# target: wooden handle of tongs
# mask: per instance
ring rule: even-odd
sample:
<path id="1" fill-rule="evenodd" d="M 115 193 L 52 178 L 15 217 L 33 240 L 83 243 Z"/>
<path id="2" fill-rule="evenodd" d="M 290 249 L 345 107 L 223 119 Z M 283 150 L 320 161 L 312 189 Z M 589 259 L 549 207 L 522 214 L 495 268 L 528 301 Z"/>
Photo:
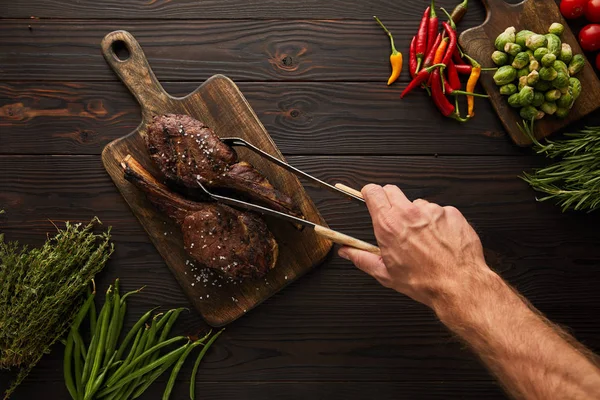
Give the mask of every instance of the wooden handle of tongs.
<path id="1" fill-rule="evenodd" d="M 315 225 L 314 231 L 321 236 L 329 239 L 335 243 L 351 247 L 369 252 L 378 255 L 382 255 L 379 247 L 373 245 L 363 241 L 336 231 L 326 227 L 319 225 Z"/>
<path id="2" fill-rule="evenodd" d="M 362 199 L 364 199 L 361 192 L 357 190 L 340 183 L 336 183 L 334 186 L 338 189 L 353 195 Z"/>

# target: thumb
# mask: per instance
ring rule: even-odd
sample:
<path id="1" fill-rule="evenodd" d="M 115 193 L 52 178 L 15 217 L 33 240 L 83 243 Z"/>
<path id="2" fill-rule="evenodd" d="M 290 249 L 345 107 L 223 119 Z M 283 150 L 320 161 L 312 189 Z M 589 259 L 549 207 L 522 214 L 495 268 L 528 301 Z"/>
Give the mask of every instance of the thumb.
<path id="1" fill-rule="evenodd" d="M 386 268 L 381 256 L 377 255 L 361 250 L 344 246 L 338 250 L 338 255 L 343 258 L 349 260 L 358 268 L 364 272 L 374 277 L 377 276 L 382 276 Z"/>

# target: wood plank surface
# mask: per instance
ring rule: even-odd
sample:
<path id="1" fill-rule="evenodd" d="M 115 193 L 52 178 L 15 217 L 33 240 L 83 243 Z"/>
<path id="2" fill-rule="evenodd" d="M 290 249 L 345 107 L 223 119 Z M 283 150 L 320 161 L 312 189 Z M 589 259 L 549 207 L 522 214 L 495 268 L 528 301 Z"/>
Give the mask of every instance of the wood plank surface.
<path id="1" fill-rule="evenodd" d="M 365 383 L 355 397 L 366 398 L 367 384 L 377 380 L 385 399 L 394 382 L 414 387 L 415 397 L 436 398 L 436 389 L 429 389 L 423 384 L 432 376 L 457 388 L 457 394 L 474 382 L 491 398 L 503 398 L 496 386 L 474 356 L 455 340 L 425 307 L 380 286 L 346 261 L 334 257 L 322 267 L 312 272 L 230 326 L 209 356 L 198 381 L 198 389 L 220 383 L 244 389 L 244 382 L 278 382 L 276 388 L 289 381 L 359 381 Z M 368 181 L 398 183 L 411 199 L 421 197 L 444 204 L 454 204 L 465 213 L 482 237 L 488 262 L 554 321 L 569 326 L 577 337 L 593 349 L 600 350 L 599 329 L 600 294 L 597 289 L 597 266 L 600 261 L 600 248 L 595 230 L 599 216 L 573 213 L 563 214 L 549 204 L 535 203 L 527 185 L 514 178 L 520 171 L 539 165 L 541 160 L 527 157 L 296 157 L 288 159 L 294 164 L 327 180 L 337 178 L 355 188 Z M 130 325 L 146 310 L 156 305 L 169 308 L 188 304 L 173 277 L 103 170 L 99 156 L 0 156 L 0 207 L 8 209 L 8 214 L 0 216 L 0 225 L 8 237 L 38 245 L 53 227 L 47 218 L 57 221 L 65 219 L 85 220 L 96 214 L 113 228 L 117 251 L 98 281 L 102 288 L 119 276 L 125 291 L 147 284 L 144 294 L 133 298 L 127 320 Z M 363 207 L 309 187 L 309 192 L 331 227 L 372 240 L 370 221 Z M 32 386 L 41 389 L 62 380 L 61 363 L 62 351 L 54 350 L 34 371 L 21 393 L 32 393 Z M 175 326 L 179 333 L 188 333 L 206 328 L 198 314 L 189 313 Z M 322 383 L 324 390 L 346 393 L 331 383 Z M 188 365 L 182 373 L 182 381 L 190 374 Z M 180 381 L 176 387 L 183 391 L 187 384 Z M 468 398 L 472 393 L 465 391 L 463 397 Z"/>
<path id="2" fill-rule="evenodd" d="M 515 27 L 517 32 L 526 29 L 538 33 L 545 34 L 552 23 L 561 23 L 566 27 L 560 38 L 562 42 L 570 45 L 574 54 L 583 54 L 577 38 L 570 29 L 568 23 L 562 16 L 559 9 L 554 0 L 527 0 L 517 5 L 509 5 L 499 0 L 484 0 L 489 15 L 482 26 L 467 30 L 460 35 L 460 43 L 465 51 L 488 67 L 496 67 L 490 57 L 495 50 L 494 41 L 497 36 L 510 26 Z M 547 116 L 535 124 L 534 132 L 537 138 L 544 138 L 600 108 L 600 82 L 591 63 L 587 60 L 584 68 L 577 76 L 583 87 L 581 94 L 566 118 L 561 119 L 554 116 Z M 527 146 L 531 144 L 531 140 L 522 132 L 518 126 L 523 120 L 516 109 L 509 106 L 506 96 L 501 95 L 498 88 L 490 74 L 482 76 L 481 82 L 485 89 L 506 130 L 514 142 L 521 146 Z"/>
<path id="3" fill-rule="evenodd" d="M 32 16 L 40 18 L 82 18 L 127 19 L 240 19 L 244 18 L 263 19 L 267 18 L 284 19 L 368 19 L 374 14 L 384 17 L 410 21 L 417 20 L 428 3 L 424 0 L 405 2 L 386 0 L 354 1 L 336 0 L 321 1 L 317 0 L 308 0 L 300 2 L 289 0 L 230 0 L 225 2 L 218 0 L 207 0 L 200 2 L 192 0 L 180 0 L 176 2 L 161 0 L 132 0 L 125 2 L 110 0 L 99 3 L 89 0 L 79 0 L 76 5 L 66 0 L 30 0 L 26 2 L 14 2 L 4 1 L 0 10 L 0 18 L 28 18 Z M 482 19 L 481 6 L 477 1 L 469 2 L 469 17 Z M 437 4 L 450 10 L 457 2 L 453 0 L 437 0 Z"/>

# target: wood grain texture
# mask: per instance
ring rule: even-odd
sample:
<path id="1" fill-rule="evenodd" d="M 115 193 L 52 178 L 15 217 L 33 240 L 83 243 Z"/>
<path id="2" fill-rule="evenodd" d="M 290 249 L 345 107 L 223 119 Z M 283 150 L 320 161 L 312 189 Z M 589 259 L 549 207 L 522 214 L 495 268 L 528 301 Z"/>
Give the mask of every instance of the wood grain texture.
<path id="1" fill-rule="evenodd" d="M 130 154 L 155 176 L 159 176 L 156 168 L 148 155 L 144 139 L 153 116 L 171 113 L 189 115 L 203 122 L 221 136 L 238 136 L 268 153 L 282 159 L 282 155 L 234 83 L 224 76 L 213 76 L 188 96 L 177 98 L 168 95 L 156 79 L 139 44 L 132 35 L 125 31 L 116 31 L 107 35 L 102 42 L 102 51 L 107 61 L 138 101 L 142 110 L 142 122 L 134 132 L 107 145 L 102 153 L 103 164 L 119 190 L 146 231 L 194 306 L 211 326 L 223 326 L 238 318 L 313 268 L 323 262 L 332 245 L 330 240 L 310 229 L 299 231 L 283 221 L 268 218 L 268 225 L 279 245 L 279 255 L 276 266 L 262 279 L 246 279 L 242 282 L 228 281 L 217 276 L 203 274 L 184 250 L 183 237 L 175 222 L 159 212 L 150 202 L 145 195 L 124 178 L 121 163 Z M 239 158 L 251 163 L 277 188 L 288 194 L 306 219 L 321 225 L 327 225 L 295 176 L 281 173 L 281 169 L 255 154 L 243 149 L 238 149 Z M 113 51 L 114 44 L 120 42 L 126 46 L 130 55 L 126 60 L 119 59 Z"/>
<path id="2" fill-rule="evenodd" d="M 546 33 L 550 25 L 555 22 L 560 22 L 565 26 L 565 30 L 561 37 L 562 41 L 569 44 L 573 50 L 573 54 L 584 54 L 575 36 L 562 16 L 554 0 L 528 0 L 515 5 L 509 5 L 503 1 L 493 0 L 483 0 L 489 14 L 482 26 L 465 31 L 460 36 L 460 43 L 467 53 L 472 55 L 486 66 L 494 67 L 490 57 L 494 50 L 494 39 L 509 26 L 513 26 L 519 31 L 525 29 L 540 33 Z M 576 76 L 583 84 L 583 91 L 568 116 L 563 120 L 550 115 L 535 123 L 535 137 L 543 138 L 557 131 L 571 123 L 594 111 L 600 107 L 600 82 L 591 64 L 586 59 L 586 65 L 581 73 Z M 491 75 L 484 75 L 481 81 L 506 130 L 517 145 L 524 146 L 530 145 L 531 141 L 520 131 L 517 124 L 523 122 L 517 111 L 509 106 L 506 97 L 501 95 L 493 80 Z"/>
<path id="3" fill-rule="evenodd" d="M 426 1 L 397 2 L 392 0 L 374 0 L 366 2 L 359 1 L 329 0 L 325 2 L 318 0 L 308 0 L 301 2 L 290 0 L 229 0 L 225 2 L 217 0 L 207 0 L 200 2 L 192 0 L 167 1 L 163 0 L 132 0 L 125 2 L 114 0 L 107 0 L 102 3 L 97 3 L 91 0 L 81 0 L 75 5 L 67 0 L 30 0 L 26 2 L 13 2 L 2 0 L 0 11 L 0 17 L 9 18 L 28 18 L 32 16 L 43 18 L 71 18 L 138 19 L 241 19 L 245 18 L 262 19 L 268 18 L 282 19 L 369 19 L 373 15 L 401 20 L 416 21 L 426 6 Z M 481 7 L 475 0 L 469 7 L 469 13 L 473 16 L 481 16 Z M 453 0 L 439 0 L 436 4 L 450 10 L 457 2 Z"/>
<path id="4" fill-rule="evenodd" d="M 415 386 L 415 395 L 407 398 L 435 398 L 437 391 L 426 386 L 432 377 L 444 384 L 438 389 L 449 397 L 470 397 L 469 385 L 476 387 L 473 393 L 490 393 L 491 398 L 504 398 L 475 356 L 454 340 L 429 310 L 405 297 L 380 287 L 376 282 L 336 256 L 229 326 L 208 357 L 199 374 L 198 391 L 206 384 L 211 395 L 220 382 L 226 394 L 251 381 L 271 382 L 275 386 L 298 380 L 310 387 L 311 382 L 348 381 L 368 387 L 378 380 L 384 399 L 394 383 Z M 597 230 L 599 214 L 560 213 L 553 205 L 533 202 L 534 193 L 515 177 L 523 170 L 542 164 L 540 159 L 525 157 L 290 157 L 287 161 L 332 183 L 338 178 L 353 188 L 370 181 L 398 183 L 411 199 L 421 197 L 444 204 L 453 204 L 463 211 L 482 237 L 488 263 L 554 321 L 569 326 L 577 338 L 596 351 L 600 350 L 599 334 L 600 293 L 597 289 L 600 248 Z M 98 280 L 101 288 L 119 276 L 124 291 L 147 285 L 143 295 L 132 297 L 126 324 L 130 325 L 146 310 L 158 305 L 164 309 L 190 305 L 172 275 L 104 171 L 99 156 L 0 156 L 0 207 L 9 211 L 0 217 L 0 225 L 8 237 L 38 245 L 53 228 L 48 219 L 86 221 L 96 214 L 108 225 L 113 225 L 116 253 Z M 365 208 L 324 191 L 307 188 L 329 225 L 367 240 L 372 240 L 372 228 Z M 62 383 L 62 349 L 60 345 L 36 368 L 15 399 L 57 388 L 52 382 Z M 175 326 L 176 333 L 190 333 L 207 328 L 200 315 L 192 311 Z M 176 388 L 184 391 L 191 366 L 185 365 Z M 349 398 L 370 398 L 368 392 L 358 392 Z M 278 392 L 265 392 L 259 398 L 273 398 Z M 147 398 L 160 398 L 159 386 Z M 258 391 L 248 389 L 250 399 Z"/>
<path id="5" fill-rule="evenodd" d="M 135 21 L 67 20 L 1 20 L 0 29 L 0 80 L 22 81 L 26 80 L 95 81 L 118 81 L 107 67 L 97 47 L 106 33 L 119 29 L 130 31 L 141 44 L 160 82 L 175 81 L 203 81 L 218 73 L 226 75 L 236 81 L 362 81 L 379 82 L 384 87 L 389 73 L 389 39 L 372 19 L 369 12 L 364 20 L 333 21 L 329 20 L 265 20 Z M 401 19 L 383 19 L 395 35 L 397 47 L 406 54 L 412 37 L 418 28 L 418 19 Z M 409 77 L 406 71 L 394 88 L 399 91 L 408 81 Z M 471 26 L 476 24 L 480 20 L 472 20 Z"/>

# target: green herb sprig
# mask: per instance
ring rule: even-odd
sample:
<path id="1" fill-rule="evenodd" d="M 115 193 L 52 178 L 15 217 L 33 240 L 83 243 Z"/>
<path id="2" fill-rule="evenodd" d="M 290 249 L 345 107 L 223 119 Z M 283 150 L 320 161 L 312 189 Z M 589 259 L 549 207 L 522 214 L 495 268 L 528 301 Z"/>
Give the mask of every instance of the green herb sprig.
<path id="1" fill-rule="evenodd" d="M 16 242 L 4 242 L 4 234 L 0 235 L 0 368 L 18 368 L 19 372 L 15 380 L 5 394 L 5 398 L 9 397 L 16 387 L 56 341 L 63 337 L 81 304 L 81 296 L 97 272 L 101 270 L 113 251 L 113 245 L 110 241 L 110 228 L 104 233 L 96 234 L 92 231 L 94 226 L 101 222 L 95 217 L 88 225 L 66 223 L 66 227 L 51 238 L 40 248 L 29 248 Z"/>
<path id="2" fill-rule="evenodd" d="M 539 201 L 553 200 L 565 211 L 571 209 L 593 211 L 600 208 L 600 127 L 589 127 L 576 133 L 569 133 L 565 135 L 568 139 L 552 141 L 547 139 L 544 145 L 538 141 L 533 133 L 533 121 L 529 122 L 524 121 L 521 130 L 532 140 L 534 150 L 539 154 L 544 154 L 549 158 L 558 160 L 553 164 L 543 168 L 537 169 L 530 173 L 523 173 L 522 179 L 529 183 L 534 190 L 547 194 L 548 195 L 537 199 Z"/>

